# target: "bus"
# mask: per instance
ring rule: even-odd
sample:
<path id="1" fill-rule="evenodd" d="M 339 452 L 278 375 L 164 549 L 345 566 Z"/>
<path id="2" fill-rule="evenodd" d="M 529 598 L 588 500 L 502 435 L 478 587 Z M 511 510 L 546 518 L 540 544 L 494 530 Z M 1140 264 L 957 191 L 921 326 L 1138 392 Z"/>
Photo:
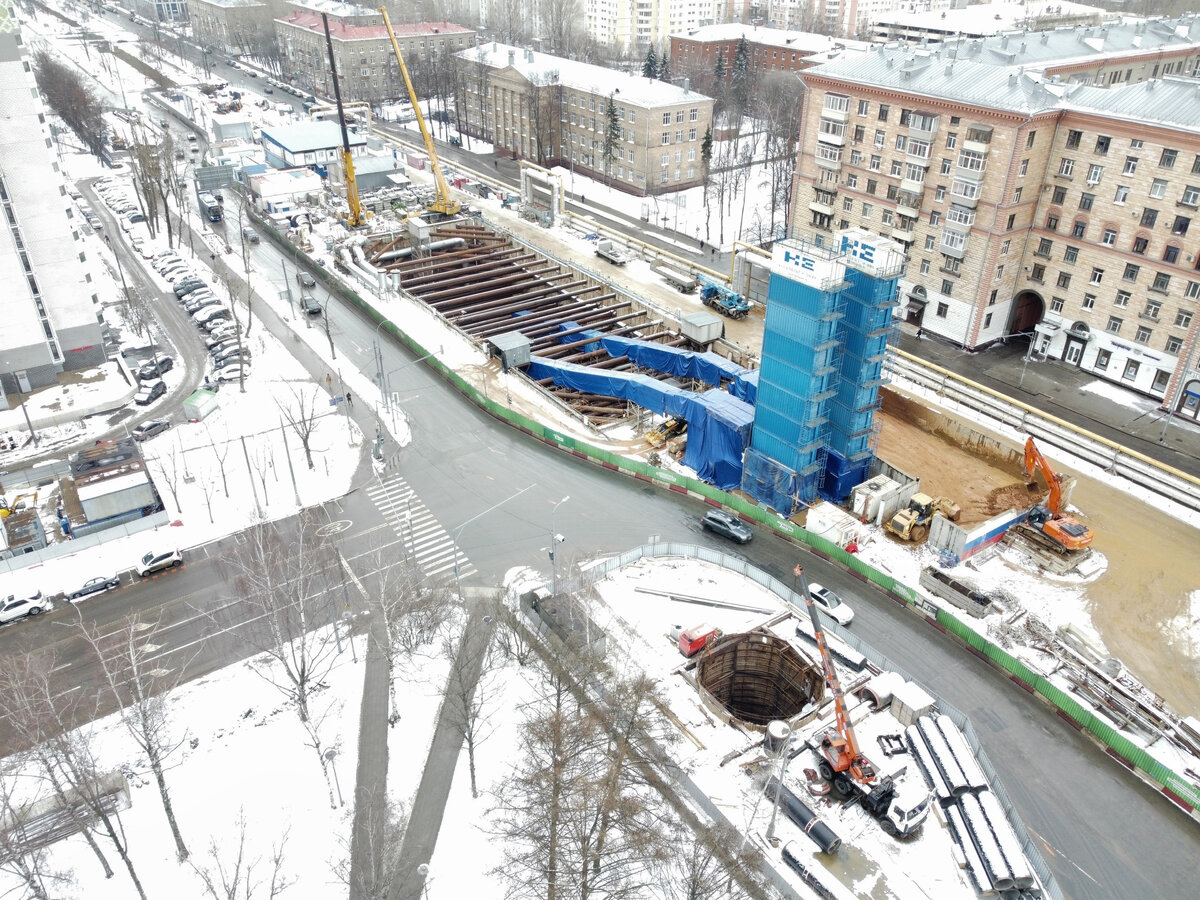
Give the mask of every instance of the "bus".
<path id="1" fill-rule="evenodd" d="M 211 193 L 207 192 L 198 192 L 198 200 L 201 212 L 205 214 L 210 222 L 220 222 L 223 218 L 223 210 L 221 205 Z"/>

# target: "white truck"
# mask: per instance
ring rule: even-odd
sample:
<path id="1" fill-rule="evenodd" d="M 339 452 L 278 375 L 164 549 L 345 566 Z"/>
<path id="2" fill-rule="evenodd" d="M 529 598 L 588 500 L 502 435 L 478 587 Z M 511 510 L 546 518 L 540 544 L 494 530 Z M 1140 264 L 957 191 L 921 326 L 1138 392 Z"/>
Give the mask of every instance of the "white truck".
<path id="1" fill-rule="evenodd" d="M 597 242 L 595 253 L 599 256 L 618 266 L 623 266 L 629 262 L 633 257 L 628 251 L 621 247 L 611 240 L 603 239 Z"/>

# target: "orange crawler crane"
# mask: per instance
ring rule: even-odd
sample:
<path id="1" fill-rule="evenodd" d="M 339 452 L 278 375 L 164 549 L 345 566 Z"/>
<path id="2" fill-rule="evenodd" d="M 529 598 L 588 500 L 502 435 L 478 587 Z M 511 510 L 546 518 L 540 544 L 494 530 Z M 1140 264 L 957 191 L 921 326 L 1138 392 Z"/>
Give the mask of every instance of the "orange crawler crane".
<path id="1" fill-rule="evenodd" d="M 1023 468 L 1023 475 L 1028 486 L 1033 487 L 1036 483 L 1036 476 L 1039 468 L 1049 488 L 1049 496 L 1044 504 L 1037 504 L 1031 508 L 1022 533 L 1060 553 L 1082 550 L 1092 545 L 1094 534 L 1089 528 L 1075 518 L 1061 513 L 1062 498 L 1061 477 L 1054 472 L 1035 444 L 1033 438 L 1029 437 L 1025 445 Z"/>

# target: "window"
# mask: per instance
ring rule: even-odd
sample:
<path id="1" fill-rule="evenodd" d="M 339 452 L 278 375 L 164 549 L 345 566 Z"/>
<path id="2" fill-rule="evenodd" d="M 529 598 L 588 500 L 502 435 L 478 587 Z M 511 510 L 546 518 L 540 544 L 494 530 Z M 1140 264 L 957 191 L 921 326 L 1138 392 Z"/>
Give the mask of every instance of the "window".
<path id="1" fill-rule="evenodd" d="M 877 118 L 879 121 L 886 122 L 888 118 L 890 106 L 886 104 L 880 104 L 878 111 Z"/>
<path id="2" fill-rule="evenodd" d="M 857 115 L 862 116 L 867 116 L 869 112 L 869 101 L 861 98 L 858 102 Z"/>
<path id="3" fill-rule="evenodd" d="M 853 135 L 853 141 L 856 143 L 861 142 L 865 137 L 865 126 L 860 124 L 854 126 Z"/>
<path id="4" fill-rule="evenodd" d="M 881 156 L 877 155 L 871 155 L 870 160 L 869 169 L 876 172 L 879 171 L 881 163 Z"/>
<path id="5" fill-rule="evenodd" d="M 1036 130 L 1030 132 L 1027 136 L 1026 145 L 1026 149 L 1032 149 L 1035 141 L 1036 135 Z"/>
<path id="6" fill-rule="evenodd" d="M 661 145 L 668 145 L 670 142 L 670 133 L 665 131 L 661 133 Z"/>
<path id="7" fill-rule="evenodd" d="M 903 169 L 903 163 L 899 160 L 892 160 L 890 170 L 891 177 L 900 177 Z"/>
<path id="8" fill-rule="evenodd" d="M 1087 184 L 1092 185 L 1099 184 L 1102 178 L 1103 172 L 1103 167 L 1096 164 L 1089 165 L 1087 180 Z"/>
<path id="9" fill-rule="evenodd" d="M 940 224 L 941 218 L 941 213 L 935 211 L 931 211 L 929 218 L 929 222 L 931 226 L 936 226 Z"/>
<path id="10" fill-rule="evenodd" d="M 1082 220 L 1078 220 L 1074 222 L 1072 229 L 1072 237 L 1078 238 L 1082 238 L 1086 235 L 1087 222 Z"/>
<path id="11" fill-rule="evenodd" d="M 946 187 L 943 185 L 938 185 L 935 191 L 935 202 L 940 202 L 944 201 L 946 192 Z"/>
<path id="12" fill-rule="evenodd" d="M 1157 209 L 1144 208 L 1141 218 L 1140 224 L 1144 227 L 1152 227 L 1156 224 L 1157 214 Z"/>
<path id="13" fill-rule="evenodd" d="M 1104 371 L 1107 369 L 1111 359 L 1111 351 L 1105 350 L 1099 350 L 1096 359 L 1094 366 L 1097 370 Z"/>
<path id="14" fill-rule="evenodd" d="M 1053 190 L 1052 199 L 1053 204 L 1062 205 L 1065 201 L 1067 190 L 1064 186 L 1055 186 Z"/>
<path id="15" fill-rule="evenodd" d="M 1051 312 L 1058 313 L 1062 312 L 1065 305 L 1065 301 L 1063 297 L 1052 296 L 1050 307 Z"/>
<path id="16" fill-rule="evenodd" d="M 988 305 L 990 306 L 995 305 L 998 298 L 998 289 L 994 289 L 989 293 L 989 298 Z"/>
<path id="17" fill-rule="evenodd" d="M 1190 225 L 1190 218 L 1177 215 L 1172 226 L 1172 233 L 1176 235 L 1186 235 Z"/>
<path id="18" fill-rule="evenodd" d="M 927 258 L 921 261 L 920 268 L 920 272 L 923 276 L 929 274 L 931 266 L 930 267 L 930 262 Z"/>
<path id="19" fill-rule="evenodd" d="M 1196 186 L 1185 186 L 1183 194 L 1179 202 L 1184 205 L 1195 207 L 1200 203 L 1200 187 Z"/>
<path id="20" fill-rule="evenodd" d="M 899 190 L 897 186 L 891 183 L 887 188 L 886 196 L 889 201 L 896 201 L 899 196 Z"/>
<path id="21" fill-rule="evenodd" d="M 1131 149 L 1143 149 L 1143 141 L 1140 139 L 1132 139 L 1130 143 Z"/>
<path id="22" fill-rule="evenodd" d="M 1097 267 L 1093 267 L 1089 281 L 1089 284 L 1094 285 L 1098 285 L 1102 283 L 1104 275 L 1104 270 Z"/>
<path id="23" fill-rule="evenodd" d="M 1049 257 L 1052 251 L 1053 241 L 1047 238 L 1041 238 L 1034 254 L 1043 257 Z"/>
<path id="24" fill-rule="evenodd" d="M 662 115 L 662 124 L 667 125 L 671 124 L 671 116 L 670 112 L 664 112 Z"/>
<path id="25" fill-rule="evenodd" d="M 1148 245 L 1148 239 L 1144 237 L 1136 237 L 1131 248 L 1133 253 L 1141 255 L 1145 255 Z"/>
<path id="26" fill-rule="evenodd" d="M 1171 277 L 1168 273 L 1160 272 L 1156 272 L 1150 290 L 1162 292 L 1168 292 Z"/>
<path id="27" fill-rule="evenodd" d="M 1064 263 L 1073 264 L 1078 260 L 1078 248 L 1073 246 L 1066 246 L 1064 253 Z"/>
<path id="28" fill-rule="evenodd" d="M 953 291 L 954 282 L 943 278 L 941 288 L 941 293 L 947 296 L 951 296 Z"/>
<path id="29" fill-rule="evenodd" d="M 1152 331 L 1149 327 L 1143 326 L 1139 326 L 1135 334 L 1135 342 L 1142 344 L 1148 344 L 1152 333 Z"/>
<path id="30" fill-rule="evenodd" d="M 1013 203 L 1019 203 L 1021 200 L 1023 192 L 1023 187 L 1018 187 L 1014 189 Z"/>
<path id="31" fill-rule="evenodd" d="M 881 210 L 882 224 L 886 226 L 892 226 L 894 221 L 894 215 L 892 210 L 885 208 Z"/>
<path id="32" fill-rule="evenodd" d="M 952 167 L 952 161 L 948 158 L 943 158 L 941 161 L 940 174 L 945 175 L 950 174 Z"/>
<path id="33" fill-rule="evenodd" d="M 1157 299 L 1149 299 L 1141 315 L 1145 318 L 1155 321 L 1157 321 L 1161 313 L 1161 301 Z"/>
<path id="34" fill-rule="evenodd" d="M 1019 177 L 1026 177 L 1028 170 L 1029 159 L 1023 159 L 1020 164 L 1019 169 Z"/>
<path id="35" fill-rule="evenodd" d="M 1095 308 L 1096 295 L 1092 294 L 1085 294 L 1082 303 L 1082 308 L 1086 310 Z"/>
<path id="36" fill-rule="evenodd" d="M 1167 245 L 1164 250 L 1163 257 L 1164 261 L 1172 264 L 1177 263 L 1180 253 L 1180 248 L 1176 245 Z"/>
<path id="37" fill-rule="evenodd" d="M 1059 217 L 1054 214 L 1050 214 L 1047 216 L 1046 227 L 1049 230 L 1056 231 L 1059 224 Z"/>
<path id="38" fill-rule="evenodd" d="M 927 235 L 925 238 L 925 250 L 930 251 L 934 249 L 936 244 L 936 237 L 933 235 Z"/>
<path id="39" fill-rule="evenodd" d="M 862 217 L 869 219 L 873 214 L 873 204 L 865 202 L 862 205 Z"/>
<path id="40" fill-rule="evenodd" d="M 1001 255 L 1006 255 L 1010 252 L 1011 244 L 1011 239 L 1005 239 L 1001 245 Z"/>
<path id="41" fill-rule="evenodd" d="M 1185 289 L 1184 294 L 1185 298 L 1190 299 L 1200 299 L 1200 282 L 1189 281 Z"/>
<path id="42" fill-rule="evenodd" d="M 1122 376 L 1123 380 L 1135 380 L 1140 368 L 1139 362 L 1132 360 L 1127 360 L 1124 369 Z"/>
<path id="43" fill-rule="evenodd" d="M 1126 186 L 1118 186 L 1114 198 L 1114 203 L 1118 205 L 1123 205 L 1126 201 L 1129 195 L 1130 189 Z"/>
<path id="44" fill-rule="evenodd" d="M 954 149 L 957 144 L 957 134 L 954 132 L 948 132 L 946 140 L 946 149 Z M 1198 162 L 1200 162 L 1200 155 L 1197 156 Z"/>
<path id="45" fill-rule="evenodd" d="M 1165 168 L 1173 168 L 1178 156 L 1178 151 L 1173 149 L 1165 148 L 1162 152 L 1160 159 L 1159 166 Z"/>
<path id="46" fill-rule="evenodd" d="M 1192 174 L 1200 174 L 1200 154 L 1197 154 L 1193 162 L 1192 169 Z"/>
<path id="47" fill-rule="evenodd" d="M 874 138 L 874 147 L 881 149 L 884 147 L 886 139 L 886 133 L 881 130 L 876 130 Z"/>
<path id="48" fill-rule="evenodd" d="M 857 166 L 862 165 L 863 155 L 859 150 L 851 150 L 850 159 L 850 164 Z"/>
<path id="49" fill-rule="evenodd" d="M 1131 297 L 1131 293 L 1124 290 L 1119 290 L 1114 300 L 1114 305 L 1118 308 L 1127 308 Z"/>
<path id="50" fill-rule="evenodd" d="M 1107 154 L 1110 147 L 1111 139 L 1109 136 L 1101 135 L 1097 137 L 1095 148 L 1095 153 L 1101 155 Z"/>
<path id="51" fill-rule="evenodd" d="M 935 312 L 935 315 L 940 318 L 946 318 L 948 314 L 948 304 L 944 302 L 938 302 Z"/>
<path id="52" fill-rule="evenodd" d="M 1010 214 L 1007 219 L 1006 228 L 1005 230 L 1011 231 L 1015 226 L 1015 214 Z"/>
<path id="53" fill-rule="evenodd" d="M 965 149 L 960 151 L 958 158 L 958 165 L 967 170 L 980 172 L 984 170 L 986 159 L 986 154 Z"/>
<path id="54" fill-rule="evenodd" d="M 985 329 L 990 327 L 992 320 L 992 315 L 993 314 L 989 313 L 985 315 L 983 326 Z"/>
<path id="55" fill-rule="evenodd" d="M 1072 274 L 1064 272 L 1059 272 L 1057 279 L 1057 286 L 1060 288 L 1066 289 L 1070 287 Z"/>
<path id="56" fill-rule="evenodd" d="M 1126 158 L 1123 169 L 1123 174 L 1128 175 L 1133 175 L 1136 171 L 1138 163 L 1138 158 L 1136 157 L 1130 156 Z"/>
<path id="57" fill-rule="evenodd" d="M 684 110 L 679 110 L 675 112 L 675 124 L 682 124 L 684 121 Z"/>
<path id="58" fill-rule="evenodd" d="M 995 280 L 999 280 L 1003 278 L 1005 268 L 1003 264 L 996 266 Z"/>
<path id="59" fill-rule="evenodd" d="M 1165 344 L 1165 351 L 1170 354 L 1178 354 L 1182 348 L 1182 339 L 1178 337 L 1173 336 L 1168 338 Z"/>
<path id="60" fill-rule="evenodd" d="M 1134 282 L 1136 281 L 1140 272 L 1140 266 L 1133 264 L 1126 264 L 1123 274 L 1123 280 Z"/>
<path id="61" fill-rule="evenodd" d="M 1040 283 L 1044 282 L 1045 270 L 1045 266 L 1041 264 L 1034 264 L 1031 269 L 1030 280 Z"/>
<path id="62" fill-rule="evenodd" d="M 895 149 L 898 151 L 906 151 L 908 144 L 908 140 L 906 135 L 897 135 L 895 139 Z"/>
<path id="63" fill-rule="evenodd" d="M 1113 334 L 1119 334 L 1124 320 L 1110 315 L 1106 325 L 1106 332 Z"/>
<path id="64" fill-rule="evenodd" d="M 1157 199 L 1162 199 L 1166 195 L 1167 181 L 1164 179 L 1154 179 L 1149 192 L 1149 197 Z"/>
<path id="65" fill-rule="evenodd" d="M 1114 246 L 1117 236 L 1117 231 L 1110 227 L 1104 229 L 1102 240 L 1102 244 L 1106 246 Z"/>
<path id="66" fill-rule="evenodd" d="M 1071 177 L 1074 165 L 1074 160 L 1069 158 L 1061 158 L 1058 175 L 1062 177 Z"/>
<path id="67" fill-rule="evenodd" d="M 843 211 L 849 213 L 853 212 L 854 203 L 854 199 L 850 197 L 845 197 L 843 200 Z"/>
<path id="68" fill-rule="evenodd" d="M 1174 323 L 1175 327 L 1185 328 L 1189 328 L 1192 320 L 1192 312 L 1187 310 L 1178 310 Z"/>

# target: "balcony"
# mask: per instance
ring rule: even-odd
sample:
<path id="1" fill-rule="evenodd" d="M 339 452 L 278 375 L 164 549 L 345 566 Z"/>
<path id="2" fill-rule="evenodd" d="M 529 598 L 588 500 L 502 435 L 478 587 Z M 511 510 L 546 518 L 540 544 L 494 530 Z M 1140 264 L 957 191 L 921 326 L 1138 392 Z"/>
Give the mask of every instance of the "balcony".
<path id="1" fill-rule="evenodd" d="M 964 258 L 967 241 L 967 237 L 965 233 L 946 228 L 942 233 L 940 245 L 941 252 L 948 256 L 958 259 Z"/>
<path id="2" fill-rule="evenodd" d="M 905 191 L 903 190 L 899 193 L 896 201 L 897 205 L 897 214 L 911 218 L 915 218 L 919 215 L 921 208 L 921 203 L 923 192 L 923 184 L 917 191 Z"/>
<path id="3" fill-rule="evenodd" d="M 903 243 L 908 244 L 912 243 L 915 238 L 915 231 L 910 225 L 907 229 L 902 226 L 894 228 L 891 232 L 892 238 Z"/>
<path id="4" fill-rule="evenodd" d="M 989 143 L 969 139 L 962 142 L 962 149 L 986 155 L 991 147 Z"/>
<path id="5" fill-rule="evenodd" d="M 823 167 L 833 169 L 840 169 L 842 161 L 842 149 L 839 147 L 833 147 L 822 143 L 818 143 L 814 156 L 816 164 Z"/>
<path id="6" fill-rule="evenodd" d="M 846 123 L 849 118 L 849 105 L 844 109 L 837 109 L 826 106 L 821 108 L 821 117 L 835 122 Z"/>
<path id="7" fill-rule="evenodd" d="M 834 206 L 825 204 L 816 201 L 812 201 L 808 206 L 811 211 L 820 215 L 827 216 L 832 216 L 834 213 Z"/>
<path id="8" fill-rule="evenodd" d="M 924 185 L 923 181 L 915 181 L 907 178 L 903 178 L 900 183 L 899 188 L 901 198 L 906 194 L 914 195 L 918 197 L 922 195 L 924 189 Z"/>

